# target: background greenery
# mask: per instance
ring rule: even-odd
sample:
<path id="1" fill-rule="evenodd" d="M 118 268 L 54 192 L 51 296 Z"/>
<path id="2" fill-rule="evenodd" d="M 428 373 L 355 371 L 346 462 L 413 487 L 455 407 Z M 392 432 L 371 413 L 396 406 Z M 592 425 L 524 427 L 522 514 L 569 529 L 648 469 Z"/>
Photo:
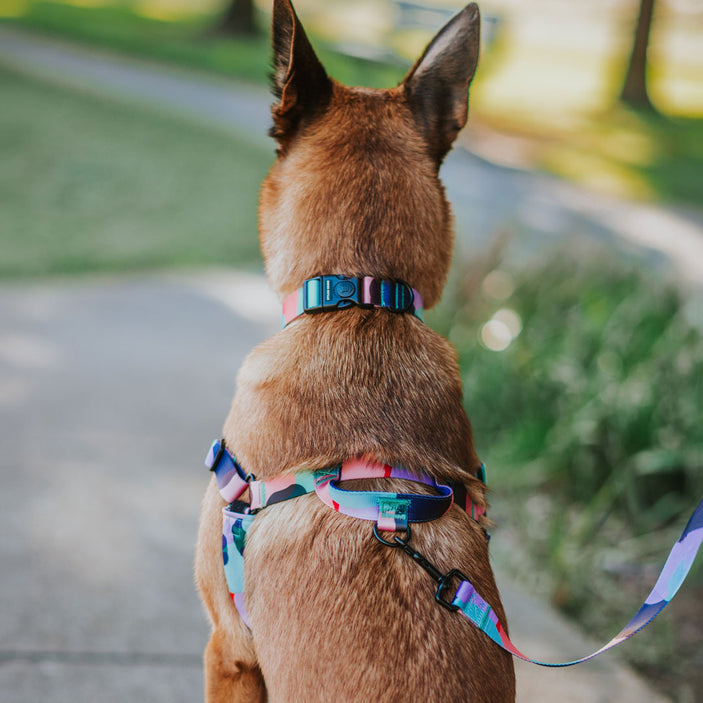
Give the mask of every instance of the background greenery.
<path id="1" fill-rule="evenodd" d="M 493 259 L 460 268 L 433 322 L 458 347 L 467 412 L 472 421 L 478 450 L 489 466 L 489 485 L 496 485 L 500 526 L 507 524 L 516 548 L 503 555 L 532 587 L 585 625 L 598 641 L 606 641 L 633 615 L 653 584 L 665 558 L 703 492 L 703 427 L 700 421 L 700 403 L 703 396 L 703 336 L 690 320 L 694 310 L 673 284 L 658 279 L 638 262 L 619 259 L 607 250 L 590 249 L 574 242 L 526 268 L 512 272 Z M 688 646 L 697 642 L 689 622 L 700 618 L 703 571 L 699 558 L 693 569 L 686 597 L 678 599 L 674 611 L 652 624 L 646 637 L 634 638 L 620 654 L 658 681 L 666 693 L 676 695 L 683 680 L 702 691 L 703 651 Z M 516 335 L 506 349 L 497 353 L 481 343 L 483 328 L 491 318 L 512 321 Z M 505 282 L 498 298 L 486 284 L 497 269 Z M 528 545 L 529 558 L 515 556 Z"/>
<path id="2" fill-rule="evenodd" d="M 675 72 L 663 57 L 651 72 L 660 113 L 645 116 L 624 107 L 615 100 L 626 61 L 619 32 L 611 38 L 609 52 L 590 51 L 581 47 L 557 46 L 520 37 L 518 20 L 499 24 L 494 40 L 485 42 L 481 68 L 472 88 L 472 120 L 466 139 L 489 132 L 512 136 L 523 163 L 616 195 L 697 204 L 703 201 L 703 120 L 698 112 L 671 97 L 671 84 L 683 81 L 679 95 L 697 82 L 688 76 L 700 74 L 700 66 L 683 63 Z M 174 62 L 259 83 L 266 80 L 270 68 L 267 31 L 254 38 L 226 38 L 212 33 L 220 8 L 190 4 L 184 10 L 169 12 L 167 2 L 146 9 L 137 3 L 120 0 L 87 3 L 44 0 L 22 0 L 17 11 L 4 13 L 6 23 L 152 59 Z M 382 38 L 394 44 L 394 52 L 368 52 L 379 60 L 354 58 L 342 52 L 345 43 L 336 39 L 330 20 L 311 21 L 313 42 L 331 75 L 348 84 L 381 87 L 397 84 L 429 36 L 427 32 L 401 31 Z M 595 28 L 606 36 L 614 32 L 603 22 Z M 672 26 L 672 18 L 663 17 L 654 26 Z M 267 26 L 268 16 L 260 12 L 260 25 Z M 689 42 L 686 25 L 677 29 Z M 627 27 L 627 21 L 619 16 L 613 21 Z"/>
<path id="3" fill-rule="evenodd" d="M 274 153 L 252 146 L 242 139 L 116 103 L 109 103 L 0 70 L 0 92 L 3 96 L 3 107 L 0 111 L 0 252 L 0 276 L 10 277 L 91 271 L 124 270 L 204 264 L 261 264 L 257 238 L 256 207 L 259 184 L 273 158 Z"/>

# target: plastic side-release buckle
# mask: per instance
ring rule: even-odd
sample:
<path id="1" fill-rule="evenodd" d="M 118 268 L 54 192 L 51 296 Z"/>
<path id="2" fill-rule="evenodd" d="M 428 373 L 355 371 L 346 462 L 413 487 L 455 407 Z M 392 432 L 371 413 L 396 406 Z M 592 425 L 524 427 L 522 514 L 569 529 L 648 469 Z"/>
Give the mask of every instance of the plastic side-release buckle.
<path id="1" fill-rule="evenodd" d="M 324 275 L 306 280 L 303 289 L 303 310 L 307 313 L 312 313 L 346 308 L 361 303 L 361 288 L 360 279 L 338 275 Z"/>

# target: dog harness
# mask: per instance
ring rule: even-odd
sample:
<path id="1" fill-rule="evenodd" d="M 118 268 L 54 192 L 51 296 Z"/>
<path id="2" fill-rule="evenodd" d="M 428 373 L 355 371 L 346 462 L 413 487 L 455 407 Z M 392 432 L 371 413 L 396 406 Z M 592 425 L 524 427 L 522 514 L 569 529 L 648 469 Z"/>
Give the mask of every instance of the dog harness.
<path id="1" fill-rule="evenodd" d="M 417 475 L 405 469 L 358 459 L 350 459 L 335 468 L 292 473 L 266 481 L 257 481 L 252 474 L 246 474 L 232 453 L 226 448 L 224 439 L 214 441 L 205 459 L 205 464 L 215 475 L 220 494 L 228 504 L 223 510 L 223 530 L 222 545 L 225 574 L 231 596 L 245 623 L 249 624 L 244 601 L 243 556 L 247 533 L 257 512 L 268 506 L 313 492 L 330 508 L 347 516 L 375 522 L 374 531 L 397 531 L 408 530 L 411 523 L 428 522 L 439 518 L 447 512 L 455 501 L 477 522 L 486 510 L 473 502 L 464 485 L 459 483 L 440 484 L 426 474 Z M 411 494 L 371 491 L 354 491 L 341 488 L 338 484 L 348 479 L 395 478 L 410 480 L 432 487 L 437 494 Z M 238 500 L 248 488 L 250 504 Z M 481 465 L 478 478 L 485 483 L 485 467 Z"/>
<path id="2" fill-rule="evenodd" d="M 253 475 L 245 473 L 222 439 L 214 442 L 206 458 L 206 466 L 215 473 L 219 492 L 228 504 L 223 510 L 222 548 L 225 574 L 231 596 L 245 623 L 249 626 L 244 600 L 244 551 L 247 533 L 258 511 L 270 505 L 314 492 L 328 507 L 347 516 L 374 522 L 373 535 L 384 545 L 402 550 L 437 582 L 436 601 L 446 609 L 460 613 L 504 650 L 525 661 L 548 667 L 565 667 L 587 661 L 625 641 L 651 622 L 675 596 L 688 573 L 703 541 L 703 500 L 698 504 L 679 539 L 674 545 L 652 590 L 638 611 L 622 630 L 600 649 L 580 659 L 558 663 L 543 662 L 524 655 L 511 641 L 495 612 L 476 590 L 468 577 L 456 568 L 444 574 L 410 544 L 412 523 L 432 521 L 443 516 L 456 500 L 475 521 L 485 512 L 484 507 L 473 504 L 464 485 L 456 483 L 441 484 L 426 474 L 412 474 L 403 468 L 351 459 L 336 467 L 288 474 L 268 481 L 257 481 Z M 343 309 L 354 305 L 371 308 L 384 308 L 394 312 L 411 312 L 422 321 L 422 297 L 406 283 L 369 277 L 356 278 L 334 275 L 311 278 L 283 301 L 283 328 L 301 315 Z M 435 495 L 344 490 L 339 484 L 347 479 L 401 478 L 433 487 Z M 405 532 L 404 538 L 396 535 L 387 541 L 379 532 Z M 248 488 L 250 504 L 238 500 Z M 482 464 L 478 477 L 485 483 L 485 469 Z"/>

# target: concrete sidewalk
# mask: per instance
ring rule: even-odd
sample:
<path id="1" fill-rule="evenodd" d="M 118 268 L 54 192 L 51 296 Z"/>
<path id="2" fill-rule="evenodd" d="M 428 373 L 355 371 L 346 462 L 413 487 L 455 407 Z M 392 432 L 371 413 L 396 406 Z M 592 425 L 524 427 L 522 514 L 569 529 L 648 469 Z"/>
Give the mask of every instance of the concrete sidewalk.
<path id="1" fill-rule="evenodd" d="M 60 703 L 144 701 L 176 703 L 202 700 L 201 654 L 207 638 L 206 620 L 192 585 L 192 561 L 200 499 L 209 477 L 201 462 L 210 441 L 217 436 L 232 398 L 236 370 L 248 349 L 277 329 L 278 308 L 261 277 L 215 270 L 206 274 L 68 280 L 35 284 L 5 284 L 0 289 L 0 469 L 2 477 L 0 496 L 0 602 L 0 699 L 5 703 Z M 523 703 L 655 703 L 663 700 L 612 656 L 567 670 L 546 670 L 517 662 L 519 699 Z M 497 574 L 516 644 L 535 656 L 555 660 L 585 655 L 596 647 L 544 605 L 528 598 L 506 572 Z M 502 539 L 498 528 L 492 539 Z"/>

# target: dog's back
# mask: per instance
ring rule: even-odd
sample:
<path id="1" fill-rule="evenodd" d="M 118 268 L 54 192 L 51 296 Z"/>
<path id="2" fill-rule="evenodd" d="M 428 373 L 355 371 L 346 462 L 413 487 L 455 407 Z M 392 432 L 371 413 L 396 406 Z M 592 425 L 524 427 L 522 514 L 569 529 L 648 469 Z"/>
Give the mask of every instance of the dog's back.
<path id="1" fill-rule="evenodd" d="M 435 604 L 433 582 L 404 555 L 375 541 L 369 523 L 338 514 L 309 494 L 259 512 L 247 538 L 245 564 L 246 600 L 252 631 L 239 622 L 218 567 L 221 499 L 212 485 L 205 500 L 197 565 L 199 584 L 216 629 L 206 656 L 209 701 L 264 700 L 264 682 L 270 701 L 513 701 L 514 677 L 511 657 L 463 619 Z M 292 292 L 307 278 L 332 273 L 409 281 L 430 308 L 438 301 L 446 279 L 452 247 L 451 215 L 436 172 L 466 118 L 468 89 L 478 57 L 478 9 L 470 5 L 441 31 L 399 88 L 383 91 L 346 88 L 329 79 L 315 56 L 288 1 L 274 3 L 275 135 L 280 155 L 263 185 L 260 204 L 260 234 L 270 282 L 282 297 Z M 330 315 L 305 316 L 254 350 L 239 372 L 237 393 L 223 434 L 244 468 L 263 480 L 292 471 L 326 468 L 358 455 L 465 485 L 476 505 L 485 505 L 483 486 L 475 477 L 480 463 L 475 454 L 454 351 L 445 340 L 411 316 L 356 308 Z M 504 620 L 481 528 L 455 505 L 444 518 L 413 528 L 413 547 L 430 556 L 440 569 L 461 568 Z M 381 490 L 403 490 L 403 481 L 387 479 Z"/>

